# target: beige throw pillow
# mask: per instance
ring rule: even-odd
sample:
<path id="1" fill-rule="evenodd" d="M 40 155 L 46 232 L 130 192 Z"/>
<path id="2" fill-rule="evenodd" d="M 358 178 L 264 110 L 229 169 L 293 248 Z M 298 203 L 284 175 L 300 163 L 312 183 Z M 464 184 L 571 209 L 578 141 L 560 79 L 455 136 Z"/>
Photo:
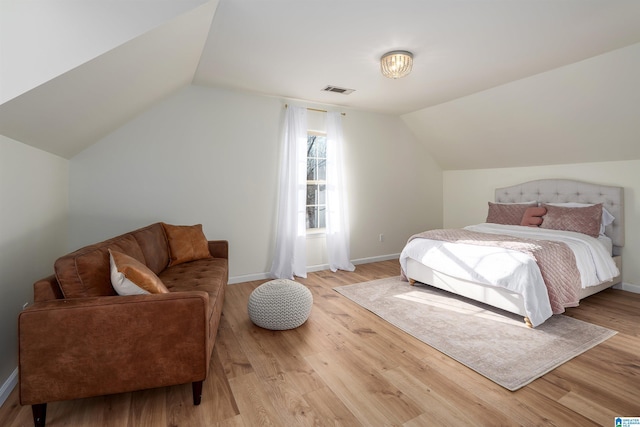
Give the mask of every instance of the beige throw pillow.
<path id="1" fill-rule="evenodd" d="M 157 293 L 168 293 L 169 291 L 156 274 L 143 264 L 134 258 L 120 252 L 109 249 L 111 272 L 111 283 L 118 295 L 131 295 Z"/>

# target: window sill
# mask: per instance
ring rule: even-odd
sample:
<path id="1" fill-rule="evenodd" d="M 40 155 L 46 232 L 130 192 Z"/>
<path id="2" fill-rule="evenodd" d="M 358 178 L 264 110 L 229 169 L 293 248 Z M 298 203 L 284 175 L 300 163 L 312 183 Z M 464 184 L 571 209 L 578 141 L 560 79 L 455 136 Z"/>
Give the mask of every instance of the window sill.
<path id="1" fill-rule="evenodd" d="M 327 235 L 324 228 L 320 229 L 309 229 L 306 234 L 307 238 L 323 238 Z"/>

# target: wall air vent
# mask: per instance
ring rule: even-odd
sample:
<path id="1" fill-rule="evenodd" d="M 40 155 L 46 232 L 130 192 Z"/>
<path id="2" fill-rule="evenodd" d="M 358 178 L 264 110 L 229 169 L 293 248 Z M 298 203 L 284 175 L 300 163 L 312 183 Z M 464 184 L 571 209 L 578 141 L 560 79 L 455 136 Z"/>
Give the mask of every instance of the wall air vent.
<path id="1" fill-rule="evenodd" d="M 329 92 L 344 94 L 342 95 L 347 95 L 355 91 L 353 90 L 355 89 L 350 89 L 342 88 L 334 86 L 327 86 L 321 90 Z"/>

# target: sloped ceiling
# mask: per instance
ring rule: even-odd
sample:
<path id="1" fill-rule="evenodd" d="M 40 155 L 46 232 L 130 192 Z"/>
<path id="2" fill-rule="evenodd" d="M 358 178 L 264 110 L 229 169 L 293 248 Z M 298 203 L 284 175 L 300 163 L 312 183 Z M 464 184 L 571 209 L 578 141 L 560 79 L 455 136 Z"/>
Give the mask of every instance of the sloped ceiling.
<path id="1" fill-rule="evenodd" d="M 574 0 L 552 1 L 530 0 L 370 0 L 222 0 L 218 1 L 173 1 L 171 7 L 146 15 L 138 8 L 126 21 L 126 31 L 88 43 L 102 52 L 94 57 L 84 45 L 68 46 L 85 59 L 57 75 L 67 64 L 51 72 L 50 80 L 39 82 L 27 91 L 23 83 L 16 91 L 23 92 L 0 105 L 0 134 L 69 158 L 178 88 L 191 84 L 221 87 L 401 116 L 445 168 L 493 167 L 502 165 L 481 161 L 486 157 L 454 159 L 478 142 L 471 133 L 454 132 L 454 125 L 438 127 L 435 120 L 460 99 L 509 84 L 640 43 L 640 0 Z M 389 80 L 380 75 L 378 59 L 384 52 L 403 48 L 414 52 L 414 71 L 405 79 Z M 62 25 L 86 27 L 86 22 L 64 12 L 68 7 L 51 16 Z M 9 38 L 3 29 L 2 44 L 14 46 L 9 52 L 30 49 L 31 45 L 21 46 L 20 38 Z M 320 91 L 326 84 L 356 89 L 348 96 Z M 491 143 L 497 152 L 513 143 L 513 135 L 502 135 Z M 106 6 L 132 2 L 101 2 L 104 16 L 117 16 L 119 11 Z M 42 58 L 52 59 L 50 54 L 33 57 L 27 68 L 43 64 Z M 21 70 L 2 74 L 0 84 L 9 84 L 4 75 L 17 79 Z M 7 5 L 20 0 L 2 0 L 3 14 Z M 504 157 L 508 167 L 515 159 Z M 68 6 L 75 1 L 57 0 Z M 141 1 L 146 7 L 155 2 Z M 491 133 L 482 142 L 491 141 Z"/>
<path id="2" fill-rule="evenodd" d="M 0 104 L 32 89 L 169 21 L 179 15 L 202 5 L 207 0 L 147 0 L 125 1 L 80 0 L 2 0 L 0 6 Z"/>
<path id="3" fill-rule="evenodd" d="M 95 50 L 77 56 L 67 55 L 63 66 L 75 65 L 71 69 L 0 105 L 0 134 L 66 158 L 70 158 L 176 90 L 190 84 L 201 55 L 217 3 L 217 1 L 194 6 L 195 2 L 185 2 L 191 6 L 185 11 L 173 7 L 152 21 L 143 19 L 142 34 L 138 26 L 109 38 L 114 45 L 91 59 Z M 137 2 L 149 9 L 162 6 L 163 2 Z M 117 16 L 125 15 L 130 11 L 123 8 Z M 68 53 L 65 46 L 59 46 L 60 51 Z M 70 10 L 75 11 L 76 3 L 72 2 Z M 170 13 L 170 20 L 166 23 L 166 13 Z M 106 47 L 102 44 L 98 46 L 100 52 Z M 132 33 L 136 36 L 124 42 Z M 39 74 L 32 82 L 38 83 Z M 86 22 L 77 23 L 85 28 Z M 3 79 L 3 85 L 11 84 Z M 73 26 L 73 21 L 64 23 Z"/>
<path id="4" fill-rule="evenodd" d="M 640 86 L 637 82 L 640 71 L 640 43 L 494 88 L 404 115 L 402 119 L 422 142 L 427 145 L 443 170 L 500 168 L 640 159 Z"/>

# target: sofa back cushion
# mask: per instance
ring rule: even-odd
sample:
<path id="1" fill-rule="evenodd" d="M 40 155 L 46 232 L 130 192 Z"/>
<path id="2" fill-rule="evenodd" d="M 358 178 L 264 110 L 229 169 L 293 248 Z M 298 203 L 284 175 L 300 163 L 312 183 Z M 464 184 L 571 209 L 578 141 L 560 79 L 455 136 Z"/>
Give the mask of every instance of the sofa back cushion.
<path id="1" fill-rule="evenodd" d="M 156 274 L 158 274 L 168 267 L 170 255 L 167 237 L 164 229 L 161 223 L 156 223 L 151 225 L 129 233 L 134 236 L 140 247 L 144 256 L 144 262 L 146 266 Z"/>
<path id="2" fill-rule="evenodd" d="M 112 249 L 130 256 L 144 264 L 157 274 L 167 267 L 169 261 L 168 244 L 161 223 L 156 223 L 138 230 L 98 243 L 84 247 L 60 258 L 54 264 L 55 275 L 65 298 L 80 298 L 84 297 L 117 295 L 111 284 L 110 271 L 110 262 L 108 249 Z"/>

